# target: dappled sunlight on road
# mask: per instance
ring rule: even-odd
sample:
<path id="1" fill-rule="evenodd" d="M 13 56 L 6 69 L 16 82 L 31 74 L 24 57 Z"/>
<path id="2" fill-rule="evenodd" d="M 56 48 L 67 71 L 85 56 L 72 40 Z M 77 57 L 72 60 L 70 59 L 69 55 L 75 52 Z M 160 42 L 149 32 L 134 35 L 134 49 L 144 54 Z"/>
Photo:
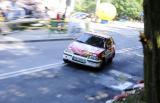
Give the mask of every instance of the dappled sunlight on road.
<path id="1" fill-rule="evenodd" d="M 26 93 L 22 90 L 21 89 L 19 86 L 11 84 L 12 85 L 9 85 L 6 87 L 7 89 L 8 90 L 0 91 L 0 98 L 1 100 L 5 100 L 8 99 L 8 100 L 13 102 L 14 101 L 15 101 L 19 98 L 25 97 L 26 95 Z"/>
<path id="2" fill-rule="evenodd" d="M 26 80 L 34 78 L 38 78 L 37 79 L 42 77 L 43 78 L 50 79 L 51 78 L 52 79 L 58 77 L 60 75 L 56 72 L 58 71 L 54 71 L 54 73 L 53 73 L 46 71 L 42 71 L 38 73 L 34 72 L 36 73 L 25 74 L 24 77 Z"/>
<path id="3" fill-rule="evenodd" d="M 5 61 L 7 60 L 0 60 L 0 64 L 12 64 L 14 62 L 10 60 Z"/>
<path id="4" fill-rule="evenodd" d="M 24 84 L 21 84 L 21 81 L 6 82 L 6 83 L 1 85 L 2 90 L 0 90 L 0 98 L 1 102 L 6 100 L 7 98 L 7 101 L 11 102 L 15 102 L 19 100 L 23 100 L 25 98 L 32 98 L 34 96 L 41 95 L 45 96 L 46 94 L 46 96 L 52 94 L 53 90 L 54 92 L 53 88 L 51 88 L 53 84 L 52 83 L 48 85 L 47 83 L 46 85 L 46 80 L 50 80 L 53 81 L 58 75 L 56 70 L 55 72 L 53 71 L 52 73 L 48 71 L 41 71 L 37 73 L 26 74 L 23 76 L 23 80 L 21 80 L 26 82 L 23 82 Z M 52 95 L 56 98 L 61 98 L 62 96 L 63 95 L 57 92 L 56 93 L 55 95 Z M 36 81 L 42 79 L 40 78 L 45 78 L 45 80 L 42 80 L 41 84 L 39 85 L 36 83 L 39 81 Z M 25 83 L 27 85 L 24 89 L 23 86 Z M 30 80 L 33 80 L 34 78 L 34 81 L 30 82 Z M 37 87 L 32 87 L 32 85 L 34 85 Z M 34 91 L 35 93 L 35 94 L 33 93 Z"/>
<path id="5" fill-rule="evenodd" d="M 31 55 L 35 54 L 32 50 L 31 52 L 31 48 L 29 48 L 23 43 L 13 43 L 11 44 L 0 44 L 0 51 L 6 51 L 12 53 L 14 55 L 25 55 L 23 54 Z"/>
<path id="6" fill-rule="evenodd" d="M 22 40 L 15 37 L 11 37 L 10 35 L 8 36 L 9 35 L 5 36 L 0 35 L 0 36 L 2 39 L 1 38 L 0 42 L 11 41 L 17 41 L 22 42 Z"/>
<path id="7" fill-rule="evenodd" d="M 12 43 L 10 44 L 0 43 L 0 68 L 4 68 L 0 70 L 0 72 L 3 72 L 7 70 L 7 68 L 9 68 L 8 71 L 11 71 L 18 68 L 22 68 L 18 65 L 21 65 L 21 63 L 15 61 L 18 61 L 16 60 L 23 61 L 22 59 L 25 57 L 26 58 L 34 56 L 40 54 L 40 50 L 39 52 L 36 48 L 35 50 L 36 47 L 28 46 L 22 42 L 20 43 Z"/>
<path id="8" fill-rule="evenodd" d="M 39 87 L 38 90 L 41 94 L 46 94 L 52 91 L 47 87 Z"/>

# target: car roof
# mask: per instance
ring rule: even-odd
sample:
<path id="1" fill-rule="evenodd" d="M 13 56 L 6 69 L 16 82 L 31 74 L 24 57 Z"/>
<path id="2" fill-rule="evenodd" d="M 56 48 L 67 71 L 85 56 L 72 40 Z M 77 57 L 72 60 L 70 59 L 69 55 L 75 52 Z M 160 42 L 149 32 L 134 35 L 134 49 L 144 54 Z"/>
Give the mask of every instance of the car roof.
<path id="1" fill-rule="evenodd" d="M 108 33 L 95 32 L 84 32 L 86 33 L 97 36 L 105 38 L 110 38 L 112 37 L 107 34 Z"/>

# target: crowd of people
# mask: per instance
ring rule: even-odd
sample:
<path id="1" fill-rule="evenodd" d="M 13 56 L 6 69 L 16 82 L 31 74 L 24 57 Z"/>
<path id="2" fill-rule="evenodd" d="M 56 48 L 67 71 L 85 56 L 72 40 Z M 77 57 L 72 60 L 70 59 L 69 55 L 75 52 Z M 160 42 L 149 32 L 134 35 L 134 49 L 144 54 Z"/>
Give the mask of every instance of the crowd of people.
<path id="1" fill-rule="evenodd" d="M 65 23 L 61 22 L 63 21 L 65 17 L 65 13 L 63 12 L 57 12 L 56 8 L 52 8 L 45 6 L 43 0 L 0 0 L 0 33 L 5 32 L 7 31 L 8 33 L 8 28 L 6 29 L 7 26 L 5 22 L 6 21 L 16 20 L 24 18 L 34 18 L 43 19 L 47 18 L 51 20 L 51 26 L 58 27 L 63 25 Z"/>
<path id="2" fill-rule="evenodd" d="M 0 7 L 1 17 L 4 17 L 6 21 L 13 20 L 19 18 L 31 17 L 36 18 L 41 18 L 52 17 L 56 17 L 56 15 L 54 11 L 49 8 L 44 5 L 42 1 L 44 0 L 0 0 Z"/>

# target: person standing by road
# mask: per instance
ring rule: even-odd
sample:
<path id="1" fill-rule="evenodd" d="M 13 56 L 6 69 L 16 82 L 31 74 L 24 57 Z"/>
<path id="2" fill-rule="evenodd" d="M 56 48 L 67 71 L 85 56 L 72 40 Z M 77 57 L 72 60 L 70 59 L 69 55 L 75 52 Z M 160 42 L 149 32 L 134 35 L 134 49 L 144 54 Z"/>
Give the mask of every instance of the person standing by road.
<path id="1" fill-rule="evenodd" d="M 4 14 L 2 9 L 0 9 L 0 22 L 4 22 L 5 18 Z"/>
<path id="2" fill-rule="evenodd" d="M 4 34 L 3 35 L 8 33 L 10 31 L 8 27 L 5 22 L 5 17 L 4 13 L 2 9 L 0 9 L 0 34 Z"/>

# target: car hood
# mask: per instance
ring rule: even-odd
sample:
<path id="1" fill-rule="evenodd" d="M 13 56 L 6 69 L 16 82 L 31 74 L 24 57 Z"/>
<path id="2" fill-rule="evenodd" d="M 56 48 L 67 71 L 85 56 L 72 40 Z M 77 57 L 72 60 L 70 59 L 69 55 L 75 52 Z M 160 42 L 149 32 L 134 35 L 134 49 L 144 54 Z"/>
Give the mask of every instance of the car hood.
<path id="1" fill-rule="evenodd" d="M 74 42 L 70 44 L 68 48 L 72 50 L 72 52 L 83 56 L 87 56 L 92 54 L 96 54 L 97 55 L 104 51 L 106 49 L 96 47 L 82 43 L 78 42 Z"/>

